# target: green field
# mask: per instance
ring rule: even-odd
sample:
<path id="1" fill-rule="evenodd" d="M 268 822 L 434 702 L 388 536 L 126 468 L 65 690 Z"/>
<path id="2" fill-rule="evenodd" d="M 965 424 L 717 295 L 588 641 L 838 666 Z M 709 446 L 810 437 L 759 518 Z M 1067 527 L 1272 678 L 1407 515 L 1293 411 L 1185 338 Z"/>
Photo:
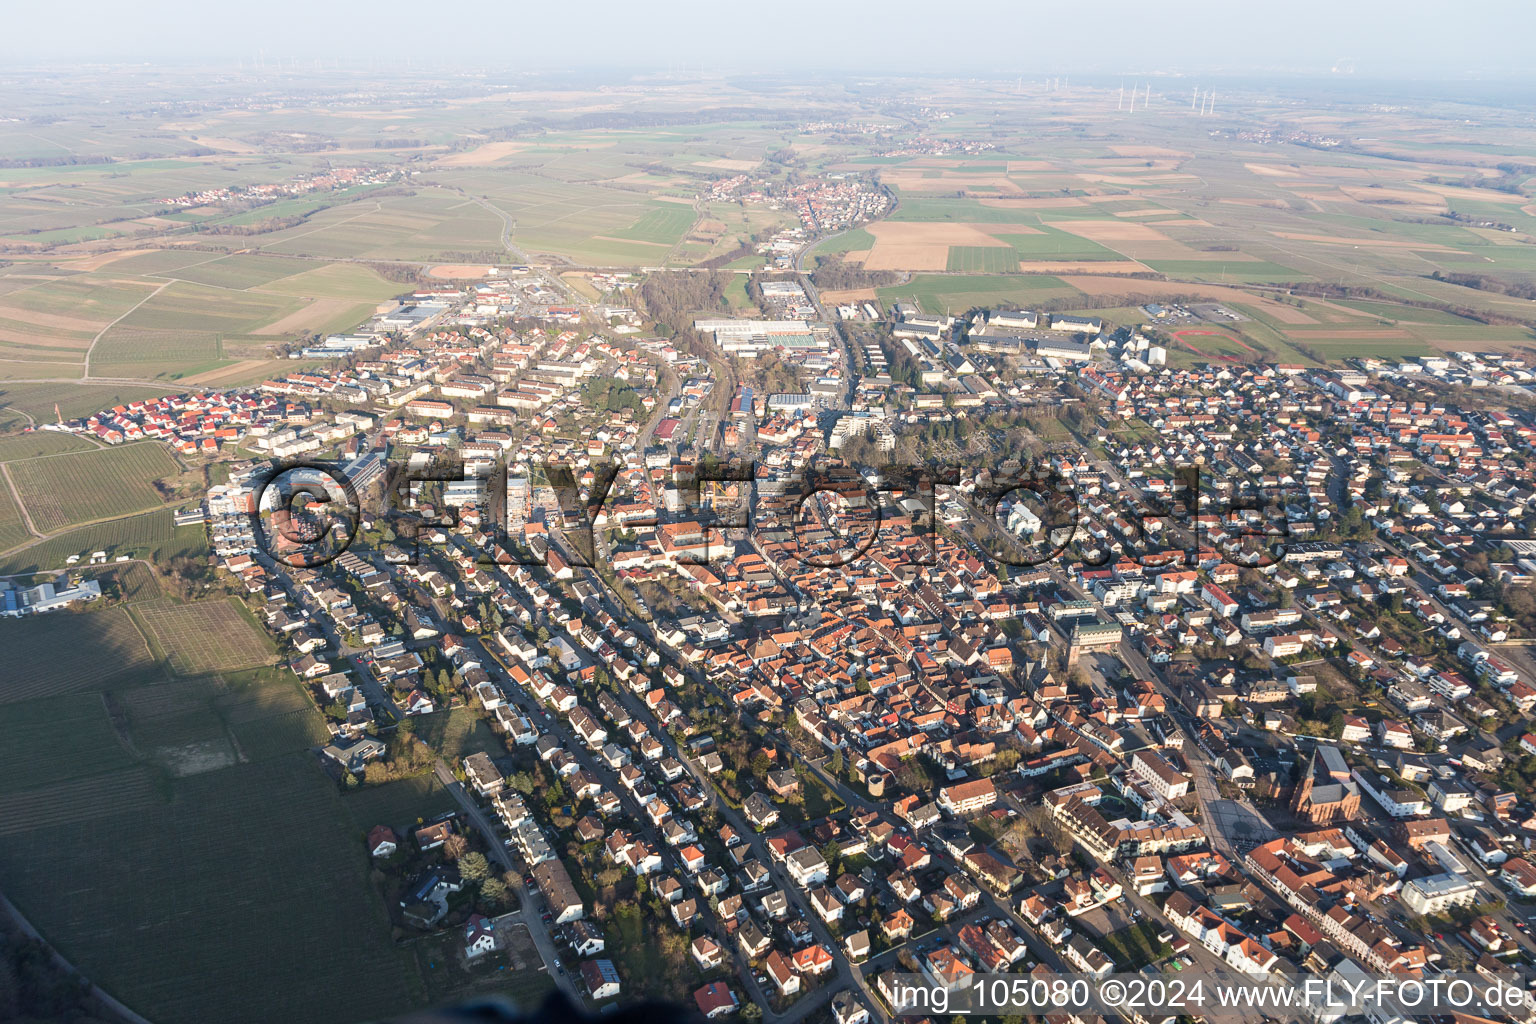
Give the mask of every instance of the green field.
<path id="1" fill-rule="evenodd" d="M 497 752 L 505 746 L 476 710 L 468 708 L 455 708 L 414 717 L 415 735 L 431 749 L 452 763 L 469 754 L 481 751 Z"/>
<path id="2" fill-rule="evenodd" d="M 50 533 L 95 520 L 125 515 L 165 503 L 152 481 L 178 473 L 179 466 L 160 442 L 142 442 L 111 449 L 72 453 L 8 463 L 6 469 L 39 532 Z"/>
<path id="3" fill-rule="evenodd" d="M 302 272 L 278 279 L 262 286 L 261 291 L 282 294 L 347 299 L 364 303 L 377 303 L 396 295 L 410 291 L 409 286 L 387 281 L 369 268 L 355 264 L 333 263 L 317 265 L 310 261 Z"/>
<path id="4" fill-rule="evenodd" d="M 270 339 L 251 338 L 308 306 L 308 299 L 298 296 L 179 281 L 172 282 L 104 333 L 92 354 L 91 373 L 106 376 L 175 378 L 215 368 L 234 358 L 225 352 L 224 339 L 234 339 L 262 352 Z M 242 256 L 203 265 L 193 271 L 207 277 L 222 277 L 235 283 L 266 282 L 268 274 L 298 272 L 311 265 L 304 261 L 277 261 L 255 256 Z M 371 311 L 365 308 L 329 310 L 328 317 L 344 314 L 338 323 L 343 327 L 354 325 Z M 314 326 L 336 330 L 329 322 Z"/>
<path id="5" fill-rule="evenodd" d="M 437 260 L 453 252 L 500 249 L 501 221 L 493 213 L 459 195 L 441 190 L 424 190 L 411 195 L 398 195 L 341 204 L 318 211 L 296 227 L 259 236 L 262 251 L 270 254 L 303 255 L 326 258 Z M 632 223 L 635 218 L 632 214 L 624 223 Z"/>
<path id="6" fill-rule="evenodd" d="M 1025 306 L 1047 299 L 1077 297 L 1078 292 L 1057 278 L 1043 275 L 994 276 L 926 275 L 919 274 L 906 284 L 877 289 L 877 295 L 882 305 L 898 300 L 915 301 L 925 312 L 940 313 L 947 309 L 955 315 L 973 308 L 1012 304 Z"/>
<path id="7" fill-rule="evenodd" d="M 0 430 L 29 425 L 28 417 L 39 423 L 49 423 L 55 420 L 55 406 L 65 419 L 78 418 L 134 400 L 160 396 L 173 392 L 171 387 L 107 384 L 63 383 L 10 383 L 0 379 Z M 79 372 L 79 366 L 74 366 L 71 372 Z"/>
<path id="8" fill-rule="evenodd" d="M 316 264 L 307 260 L 251 254 L 236 254 L 161 275 L 192 283 L 223 288 L 241 290 L 259 286 L 312 269 Z"/>
<path id="9" fill-rule="evenodd" d="M 1038 228 L 1039 234 L 1001 234 L 997 236 L 1000 240 L 1008 242 L 1017 252 L 1019 258 L 1029 260 L 1096 260 L 1116 261 L 1125 259 L 1124 255 L 1090 240 L 1042 223 Z"/>
<path id="10" fill-rule="evenodd" d="M 1361 300 L 1333 299 L 1332 304 L 1351 308 L 1371 316 L 1396 322 L 1450 326 L 1462 326 L 1477 327 L 1473 322 L 1449 312 L 1435 309 L 1429 309 L 1384 302 Z"/>
<path id="11" fill-rule="evenodd" d="M 949 246 L 946 269 L 950 271 L 995 273 L 1017 271 L 1019 262 L 1019 254 L 1009 247 L 973 246 Z"/>
<path id="12" fill-rule="evenodd" d="M 24 434 L 0 436 L 0 462 L 7 462 L 34 457 L 95 450 L 100 446 L 96 443 L 79 436 L 53 431 L 36 431 Z"/>
<path id="13" fill-rule="evenodd" d="M 989 206 L 976 199 L 917 197 L 904 196 L 889 220 L 905 222 L 934 222 L 951 221 L 967 223 L 1038 224 L 1041 219 L 1037 211 L 1029 209 Z"/>
<path id="14" fill-rule="evenodd" d="M 655 243 L 674 244 L 686 234 L 697 218 L 691 207 L 669 203 L 650 210 L 628 228 L 615 233 L 615 237 Z"/>
<path id="15" fill-rule="evenodd" d="M 875 237 L 863 228 L 856 228 L 832 237 L 817 245 L 812 251 L 814 255 L 835 255 L 853 251 L 866 251 L 872 248 L 876 241 Z"/>
<path id="16" fill-rule="evenodd" d="M 49 315 L 65 315 L 86 321 L 106 323 L 125 313 L 154 289 L 155 285 L 97 273 L 88 273 L 42 280 L 32 286 L 6 294 L 0 306 Z"/>
<path id="17" fill-rule="evenodd" d="M 1153 270 L 1175 279 L 1221 283 L 1267 283 L 1309 280 L 1312 275 L 1281 265 L 1264 261 L 1161 261 L 1145 260 L 1145 264 Z"/>
<path id="18" fill-rule="evenodd" d="M 1437 354 L 1438 350 L 1427 343 L 1416 339 L 1342 339 L 1331 341 L 1325 338 L 1314 340 L 1292 336 L 1295 342 L 1317 350 L 1329 360 L 1341 360 L 1359 357 L 1374 357 L 1394 361 L 1399 361 L 1418 356 Z"/>
<path id="19" fill-rule="evenodd" d="M 157 283 L 87 274 L 60 276 L 49 268 L 40 268 L 36 276 L 25 281 L 14 273 L 7 281 L 18 286 L 0 295 L 0 354 L 7 374 L 19 377 L 62 376 L 79 375 L 79 365 L 97 333 L 152 292 Z"/>
<path id="20" fill-rule="evenodd" d="M 343 801 L 345 808 L 357 828 L 364 831 L 378 824 L 387 824 L 397 828 L 404 828 L 455 808 L 457 803 L 432 773 L 417 777 L 401 779 L 380 785 L 367 786 L 345 793 Z"/>
<path id="21" fill-rule="evenodd" d="M 295 299 L 261 292 L 247 292 L 177 281 L 169 285 L 120 322 L 119 327 L 147 330 L 202 330 L 232 333 L 248 333 L 302 307 Z M 114 331 L 109 331 L 97 351 L 109 350 Z"/>

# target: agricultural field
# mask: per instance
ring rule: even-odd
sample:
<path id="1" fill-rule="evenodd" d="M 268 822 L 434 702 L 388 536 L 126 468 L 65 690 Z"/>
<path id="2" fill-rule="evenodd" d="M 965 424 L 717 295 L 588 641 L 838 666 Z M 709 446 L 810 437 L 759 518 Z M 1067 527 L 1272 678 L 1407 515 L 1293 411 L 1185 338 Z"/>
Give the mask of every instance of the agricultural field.
<path id="1" fill-rule="evenodd" d="M 1046 300 L 1079 296 L 1078 292 L 1059 278 L 1044 275 L 974 276 L 958 275 L 916 275 L 907 284 L 877 289 L 876 293 L 882 305 L 901 300 L 916 302 L 925 312 L 940 313 L 947 310 L 955 315 L 974 308 L 1004 307 L 1009 308 L 1027 307 Z"/>
<path id="2" fill-rule="evenodd" d="M 18 666 L 18 671 L 9 672 L 5 687 L 0 688 L 0 704 L 82 692 L 161 678 L 162 672 L 141 632 L 122 606 L 76 614 L 55 614 L 26 620 L 0 619 L 0 649 L 5 650 L 8 664 Z"/>
<path id="3" fill-rule="evenodd" d="M 98 442 L 74 435 L 50 431 L 38 431 L 19 435 L 0 435 L 0 463 L 51 455 L 97 450 L 102 446 Z"/>
<path id="4" fill-rule="evenodd" d="M 9 486 L 3 486 L 4 481 L 0 479 L 0 550 L 10 549 L 25 542 L 32 536 L 26 525 L 20 507 L 15 500 Z"/>
<path id="5" fill-rule="evenodd" d="M 42 791 L 51 802 L 70 796 L 69 813 L 53 819 L 6 814 L 7 823 L 27 822 L 0 843 L 0 868 L 9 880 L 7 894 L 73 963 L 135 1010 L 163 1022 L 284 1020 L 309 1021 L 382 1017 L 421 1003 L 426 993 L 410 955 L 391 941 L 387 916 L 368 880 L 361 832 L 352 826 L 333 784 L 305 752 L 176 778 L 166 793 L 144 787 L 142 769 L 106 773 Z M 25 793 L 0 800 L 8 812 L 25 808 Z M 176 856 L 166 856 L 167 836 L 175 836 Z M 123 927 L 133 927 L 134 942 L 122 942 Z M 339 971 L 349 984 L 335 985 Z"/>
<path id="6" fill-rule="evenodd" d="M 153 482 L 177 474 L 180 468 L 165 445 L 158 442 L 141 442 L 116 448 L 46 456 L 5 463 L 5 470 L 38 531 L 47 534 L 97 520 L 123 516 L 165 503 Z"/>
<path id="7" fill-rule="evenodd" d="M 199 525 L 176 527 L 169 509 L 121 518 L 65 532 L 41 541 L 14 548 L 0 559 L 0 574 L 33 573 L 65 569 L 70 555 L 82 555 L 82 565 L 95 550 L 103 551 L 112 559 L 122 556 L 146 559 L 160 566 L 180 556 L 205 557 L 208 551 L 205 530 Z"/>
<path id="8" fill-rule="evenodd" d="M 955 246 L 948 249 L 946 270 L 964 272 L 997 273 L 1018 270 L 1019 256 L 1013 249 L 985 246 Z"/>
<path id="9" fill-rule="evenodd" d="M 271 640 L 232 599 L 213 599 L 190 604 L 176 604 L 165 600 L 136 604 L 133 613 L 153 647 L 161 653 L 171 670 L 180 675 L 193 675 L 251 667 L 272 660 L 275 648 Z"/>
<path id="10" fill-rule="evenodd" d="M 1288 267 L 1264 261 L 1242 261 L 1226 262 L 1217 260 L 1171 261 L 1147 260 L 1147 267 L 1176 279 L 1227 284 L 1267 283 L 1305 280 L 1309 275 Z"/>
<path id="11" fill-rule="evenodd" d="M 22 383 L 0 380 L 0 430 L 16 429 L 36 424 L 54 422 L 56 413 L 66 419 L 79 418 L 128 401 L 164 395 L 176 390 L 169 386 L 108 384 L 78 382 Z"/>
<path id="12" fill-rule="evenodd" d="M 142 599 L 129 606 L 22 621 L 0 620 L 0 645 L 24 671 L 11 674 L 0 700 L 0 725 L 12 739 L 0 754 L 0 868 L 11 881 L 6 893 L 77 966 L 129 1005 L 157 1020 L 319 1020 L 359 1012 L 379 1016 L 422 1003 L 426 991 L 412 955 L 391 943 L 388 918 L 367 880 L 359 827 L 308 749 L 327 740 L 319 715 L 286 668 L 261 668 L 167 680 L 162 668 L 245 660 L 271 643 L 229 600 L 185 605 Z M 302 996 L 273 991 L 249 971 L 251 953 L 242 943 L 255 943 L 265 964 L 306 985 Z M 410 782 L 391 795 L 402 812 L 417 799 L 429 810 L 447 796 L 440 786 Z M 141 565 L 108 568 L 130 594 L 153 595 Z M 316 996 L 339 963 L 368 990 Z M 214 980 L 208 985 L 185 986 L 187 969 Z M 176 857 L 163 855 L 167 835 L 178 836 Z M 156 641 L 148 644 L 133 618 L 141 618 Z M 137 935 L 128 948 L 120 940 L 124 926 Z M 241 943 L 226 941 L 236 920 Z"/>
<path id="13" fill-rule="evenodd" d="M 78 692 L 31 700 L 0 703 L 0 728 L 8 738 L 0 748 L 0 793 L 8 794 L 59 781 L 75 779 L 132 766 L 134 760 L 118 739 L 100 693 Z"/>

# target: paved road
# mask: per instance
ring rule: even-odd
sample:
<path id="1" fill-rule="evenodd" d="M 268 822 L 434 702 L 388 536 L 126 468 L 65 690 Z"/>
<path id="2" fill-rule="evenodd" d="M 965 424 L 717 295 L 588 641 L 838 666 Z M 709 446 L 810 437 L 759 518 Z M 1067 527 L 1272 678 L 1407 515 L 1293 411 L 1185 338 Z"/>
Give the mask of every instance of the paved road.
<path id="1" fill-rule="evenodd" d="M 654 849 L 661 853 L 665 869 L 683 874 L 673 851 L 628 790 L 620 784 L 616 773 L 594 755 L 584 742 L 573 734 L 565 720 L 547 712 L 533 695 L 514 685 L 498 658 L 491 654 L 477 638 L 469 637 L 466 643 L 497 682 L 507 699 L 545 731 L 554 736 L 582 767 L 596 777 L 606 790 L 617 794 L 623 805 L 627 829 L 638 834 Z M 766 995 L 756 983 L 755 975 L 734 943 L 729 943 L 707 900 L 699 899 L 699 913 L 708 930 L 718 938 L 736 962 L 738 979 L 756 1001 L 767 1007 Z M 626 690 L 618 690 L 617 696 L 637 719 L 647 724 L 669 752 L 678 755 L 679 750 L 643 703 Z M 703 796 L 718 800 L 713 787 L 695 770 Z M 541 611 L 534 620 L 555 634 L 559 627 Z M 595 663 L 589 653 L 576 648 L 584 666 Z M 748 834 L 740 819 L 730 822 L 743 835 Z M 785 1023 L 770 1013 L 764 1017 L 775 1024 Z M 680 755 L 680 761 L 692 768 Z M 787 1022 L 799 1019 L 787 1016 Z M 725 805 L 716 803 L 717 811 Z"/>
<path id="2" fill-rule="evenodd" d="M 388 725 L 404 717 L 404 710 L 399 706 L 390 690 L 374 674 L 368 666 L 364 650 L 350 646 L 334 626 L 331 616 L 297 586 L 288 573 L 275 571 L 276 563 L 263 553 L 258 552 L 255 557 L 268 570 L 269 576 L 277 579 L 296 608 L 303 612 L 307 622 L 320 631 L 326 640 L 325 650 L 336 651 L 335 658 L 348 662 L 369 705 L 384 714 L 379 724 Z"/>
<path id="3" fill-rule="evenodd" d="M 520 910 L 508 916 L 524 925 L 537 948 L 546 970 L 559 988 L 578 1006 L 584 1006 L 583 993 L 570 975 L 555 967 L 559 962 L 559 950 L 522 884 L 518 868 L 489 820 L 455 777 L 445 762 L 439 758 L 434 767 L 437 778 L 454 798 L 464 816 L 482 835 L 493 859 L 517 882 Z"/>

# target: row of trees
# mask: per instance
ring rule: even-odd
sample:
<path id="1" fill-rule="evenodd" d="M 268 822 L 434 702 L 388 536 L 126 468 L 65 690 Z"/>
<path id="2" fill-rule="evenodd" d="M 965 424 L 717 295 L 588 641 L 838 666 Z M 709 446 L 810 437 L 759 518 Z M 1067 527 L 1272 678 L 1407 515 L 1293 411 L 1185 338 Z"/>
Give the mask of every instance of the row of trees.
<path id="1" fill-rule="evenodd" d="M 1447 273 L 1437 270 L 1431 274 L 1431 278 L 1460 286 L 1529 300 L 1536 299 L 1536 285 L 1520 282 L 1506 281 L 1480 274 L 1464 273 Z"/>

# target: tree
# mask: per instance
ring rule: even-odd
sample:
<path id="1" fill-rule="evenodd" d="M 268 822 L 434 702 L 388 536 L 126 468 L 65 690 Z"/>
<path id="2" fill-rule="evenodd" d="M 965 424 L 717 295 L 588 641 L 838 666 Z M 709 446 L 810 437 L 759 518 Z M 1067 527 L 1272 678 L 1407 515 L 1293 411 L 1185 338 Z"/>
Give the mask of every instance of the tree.
<path id="1" fill-rule="evenodd" d="M 468 841 L 466 837 L 460 834 L 453 834 L 446 839 L 443 845 L 444 857 L 450 860 L 457 861 L 464 857 L 468 848 Z"/>
<path id="2" fill-rule="evenodd" d="M 1291 608 L 1294 602 L 1294 594 L 1288 587 L 1280 587 L 1277 597 L 1278 606 L 1282 609 L 1287 609 Z"/>
<path id="3" fill-rule="evenodd" d="M 482 882 L 490 877 L 490 868 L 487 860 L 484 855 L 478 852 L 470 852 L 465 854 L 458 859 L 458 865 L 461 876 L 467 881 L 476 882 Z"/>
<path id="4" fill-rule="evenodd" d="M 501 909 L 508 905 L 509 890 L 507 885 L 501 878 L 491 877 L 484 880 L 480 886 L 480 893 L 482 898 L 488 906 L 494 909 Z"/>
<path id="5" fill-rule="evenodd" d="M 380 784 L 389 780 L 390 774 L 388 767 L 383 763 L 375 761 L 367 765 L 364 770 L 364 780 L 371 785 Z M 355 778 L 352 772 L 347 772 L 348 776 Z"/>
<path id="6" fill-rule="evenodd" d="M 831 763 L 831 771 L 834 776 L 840 776 L 844 769 L 844 755 L 840 747 L 833 751 Z"/>

